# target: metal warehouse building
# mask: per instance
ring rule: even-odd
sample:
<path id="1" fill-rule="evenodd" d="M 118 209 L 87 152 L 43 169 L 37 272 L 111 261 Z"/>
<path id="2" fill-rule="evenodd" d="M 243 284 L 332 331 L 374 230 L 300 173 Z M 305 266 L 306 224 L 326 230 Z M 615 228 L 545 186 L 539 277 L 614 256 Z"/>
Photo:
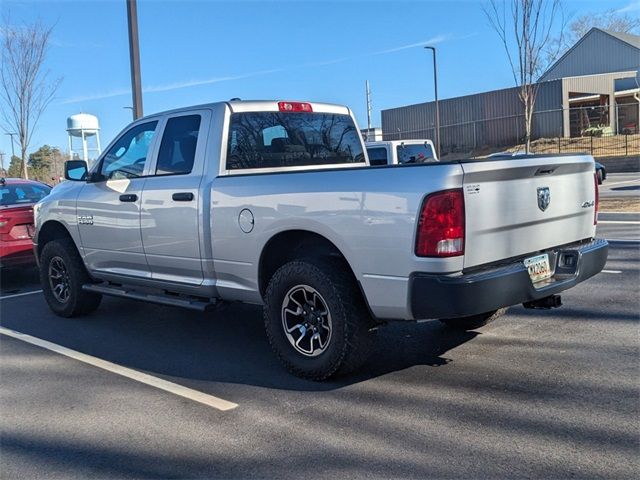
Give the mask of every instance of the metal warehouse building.
<path id="1" fill-rule="evenodd" d="M 593 28 L 547 70 L 540 80 L 533 121 L 533 138 L 581 136 L 587 127 L 607 125 L 610 133 L 638 133 L 640 102 L 637 73 L 640 68 L 640 36 L 615 33 Z M 486 146 L 496 147 L 519 144 L 524 138 L 523 107 L 518 95 L 518 87 L 469 95 L 439 101 L 441 148 L 444 153 Z M 435 102 L 426 102 L 382 111 L 382 130 L 384 139 L 434 138 Z"/>

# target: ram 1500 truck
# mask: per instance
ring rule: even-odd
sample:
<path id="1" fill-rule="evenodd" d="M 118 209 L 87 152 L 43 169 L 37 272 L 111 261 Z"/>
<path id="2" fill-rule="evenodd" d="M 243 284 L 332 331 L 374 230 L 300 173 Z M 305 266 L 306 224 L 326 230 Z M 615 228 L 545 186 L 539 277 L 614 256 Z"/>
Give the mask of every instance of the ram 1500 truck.
<path id="1" fill-rule="evenodd" d="M 377 141 L 373 142 L 365 142 L 370 165 L 398 165 L 416 163 L 438 162 L 438 160 L 432 140 L 425 140 L 411 139 L 409 140 Z"/>
<path id="2" fill-rule="evenodd" d="M 52 311 L 63 317 L 87 314 L 96 309 L 105 294 L 206 311 L 220 302 L 246 302 L 263 305 L 266 333 L 276 355 L 292 373 L 317 380 L 356 369 L 367 357 L 377 326 L 389 320 L 440 319 L 457 328 L 476 328 L 499 314 L 507 306 L 523 303 L 531 307 L 558 306 L 557 294 L 599 273 L 607 258 L 608 243 L 594 238 L 598 202 L 593 159 L 587 155 L 549 156 L 382 166 L 370 166 L 359 130 L 348 107 L 319 103 L 265 101 L 229 101 L 158 113 L 135 121 L 117 136 L 89 170 L 83 161 L 68 161 L 65 166 L 66 181 L 35 206 L 35 247 L 44 295 Z"/>

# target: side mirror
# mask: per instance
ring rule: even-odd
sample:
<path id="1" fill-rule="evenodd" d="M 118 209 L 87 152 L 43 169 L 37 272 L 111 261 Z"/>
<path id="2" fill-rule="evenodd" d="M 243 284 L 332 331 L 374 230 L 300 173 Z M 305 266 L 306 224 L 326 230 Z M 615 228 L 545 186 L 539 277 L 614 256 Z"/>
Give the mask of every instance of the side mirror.
<path id="1" fill-rule="evenodd" d="M 64 167 L 64 173 L 65 179 L 73 181 L 85 181 L 87 177 L 88 168 L 87 163 L 83 160 L 70 160 L 65 162 Z"/>

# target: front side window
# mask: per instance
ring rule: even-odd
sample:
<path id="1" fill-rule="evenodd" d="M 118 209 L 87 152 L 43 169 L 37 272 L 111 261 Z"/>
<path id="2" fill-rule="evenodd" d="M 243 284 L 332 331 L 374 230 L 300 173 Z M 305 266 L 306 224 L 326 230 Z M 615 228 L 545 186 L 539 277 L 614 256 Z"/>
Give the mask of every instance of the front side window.
<path id="1" fill-rule="evenodd" d="M 142 175 L 147 156 L 155 131 L 158 122 L 154 121 L 135 126 L 120 137 L 117 141 L 105 155 L 101 164 L 100 172 L 102 179 L 112 179 L 135 178 Z"/>
<path id="2" fill-rule="evenodd" d="M 398 164 L 412 163 L 422 163 L 435 161 L 433 151 L 431 147 L 428 143 L 423 144 L 399 145 L 397 148 Z"/>
<path id="3" fill-rule="evenodd" d="M 201 119 L 200 115 L 189 115 L 171 118 L 168 121 L 164 131 L 158 155 L 156 171 L 156 175 L 185 174 L 191 173 L 193 167 Z"/>
<path id="4" fill-rule="evenodd" d="M 375 165 L 388 165 L 387 152 L 386 148 L 382 147 L 376 147 L 374 148 L 367 148 L 368 158 L 369 156 L 370 165 L 374 166 Z"/>
<path id="5" fill-rule="evenodd" d="M 317 113 L 250 112 L 232 114 L 231 118 L 227 154 L 227 169 L 232 170 L 288 167 L 356 163 L 363 163 L 365 159 L 361 142 L 357 129 L 349 115 Z"/>

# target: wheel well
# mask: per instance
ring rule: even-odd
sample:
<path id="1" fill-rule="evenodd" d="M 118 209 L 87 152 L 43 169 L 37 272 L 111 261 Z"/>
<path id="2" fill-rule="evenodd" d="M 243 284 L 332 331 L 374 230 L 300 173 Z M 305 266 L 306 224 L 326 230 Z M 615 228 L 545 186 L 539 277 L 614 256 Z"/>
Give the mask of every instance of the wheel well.
<path id="1" fill-rule="evenodd" d="M 46 221 L 40 229 L 37 240 L 38 242 L 38 258 L 42 250 L 46 244 L 53 240 L 65 238 L 73 239 L 65 226 L 56 221 Z"/>
<path id="2" fill-rule="evenodd" d="M 300 230 L 292 230 L 279 233 L 270 239 L 265 246 L 260 257 L 259 269 L 259 273 L 258 277 L 260 294 L 264 295 L 269 281 L 278 268 L 290 261 L 296 259 L 313 256 L 328 256 L 340 258 L 349 266 L 344 256 L 340 251 L 331 241 L 320 235 L 312 232 Z M 349 271 L 353 274 L 350 266 Z"/>

